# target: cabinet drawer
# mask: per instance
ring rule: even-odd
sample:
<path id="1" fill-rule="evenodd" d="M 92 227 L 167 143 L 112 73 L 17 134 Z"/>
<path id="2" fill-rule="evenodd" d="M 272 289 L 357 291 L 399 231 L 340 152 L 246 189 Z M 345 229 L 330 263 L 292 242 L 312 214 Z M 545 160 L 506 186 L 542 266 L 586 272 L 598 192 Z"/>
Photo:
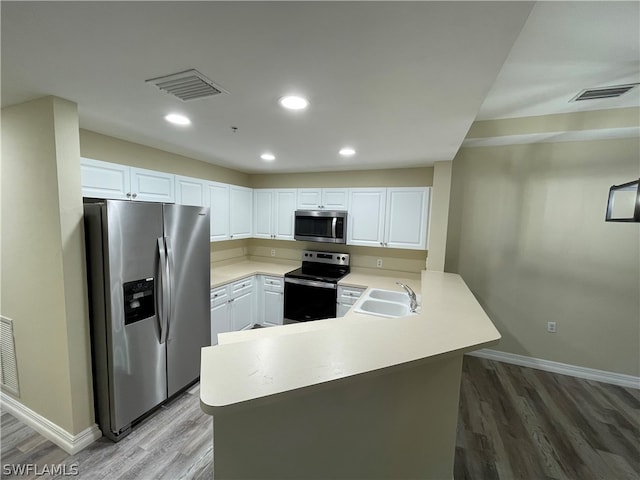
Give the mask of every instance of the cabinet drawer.
<path id="1" fill-rule="evenodd" d="M 338 286 L 338 303 L 346 305 L 353 305 L 358 299 L 361 295 L 363 293 L 364 289 L 349 287 L 342 287 Z"/>
<path id="2" fill-rule="evenodd" d="M 281 277 L 271 277 L 265 276 L 263 279 L 263 283 L 264 289 L 269 291 L 276 292 L 282 292 L 284 287 L 284 279 Z"/>
<path id="3" fill-rule="evenodd" d="M 231 289 L 231 296 L 234 298 L 247 292 L 253 289 L 253 277 L 249 277 L 238 281 L 232 284 Z"/>
<path id="4" fill-rule="evenodd" d="M 228 292 L 226 284 L 225 286 L 219 287 L 212 289 L 210 294 L 211 306 L 215 306 L 219 305 L 228 301 Z"/>

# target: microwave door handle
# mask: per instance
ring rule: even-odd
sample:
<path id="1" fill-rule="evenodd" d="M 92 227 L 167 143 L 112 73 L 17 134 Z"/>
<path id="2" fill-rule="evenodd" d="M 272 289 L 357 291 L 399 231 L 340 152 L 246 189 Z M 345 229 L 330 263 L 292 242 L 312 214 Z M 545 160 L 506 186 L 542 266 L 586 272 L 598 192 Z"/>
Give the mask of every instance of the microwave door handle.
<path id="1" fill-rule="evenodd" d="M 337 217 L 333 217 L 332 222 L 332 238 L 336 238 L 337 234 Z"/>

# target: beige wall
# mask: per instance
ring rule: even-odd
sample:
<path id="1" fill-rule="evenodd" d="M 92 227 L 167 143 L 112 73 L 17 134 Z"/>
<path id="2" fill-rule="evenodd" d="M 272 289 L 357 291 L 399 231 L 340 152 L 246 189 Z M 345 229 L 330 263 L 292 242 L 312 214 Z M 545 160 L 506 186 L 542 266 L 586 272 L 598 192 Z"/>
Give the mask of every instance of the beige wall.
<path id="1" fill-rule="evenodd" d="M 434 271 L 444 271 L 449 211 L 449 203 L 451 187 L 452 161 L 444 161 L 434 163 L 434 174 L 431 201 L 431 211 L 429 221 L 429 256 L 426 269 Z"/>
<path id="2" fill-rule="evenodd" d="M 460 273 L 503 335 L 498 350 L 585 367 L 638 376 L 640 372 L 640 289 L 640 224 L 604 223 L 604 216 L 609 186 L 640 177 L 640 143 L 637 138 L 461 149 L 453 162 L 453 174 L 446 261 L 446 270 Z M 557 321 L 557 334 L 546 333 L 547 321 Z"/>
<path id="3" fill-rule="evenodd" d="M 417 273 L 424 269 L 427 251 L 423 250 L 411 250 L 339 245 L 308 242 L 260 239 L 249 239 L 248 250 L 250 258 L 257 261 L 275 261 L 280 260 L 301 261 L 302 255 L 302 249 L 349 253 L 352 267 L 369 268 L 386 271 L 411 272 Z M 382 269 L 377 269 L 376 265 L 377 259 L 381 259 L 383 263 Z M 271 250 L 275 250 L 275 256 L 271 256 Z"/>
<path id="4" fill-rule="evenodd" d="M 80 133 L 80 150 L 83 157 L 142 168 L 226 183 L 244 186 L 249 186 L 249 175 L 244 173 L 157 149 L 139 144 L 134 143 L 82 129 Z"/>
<path id="5" fill-rule="evenodd" d="M 1 284 L 2 314 L 13 319 L 20 388 L 19 402 L 74 435 L 94 424 L 93 410 L 83 236 L 77 107 L 72 103 L 53 96 L 2 109 L 2 280 Z"/>
<path id="6" fill-rule="evenodd" d="M 250 175 L 250 187 L 255 188 L 300 188 L 323 187 L 390 187 L 431 186 L 433 182 L 433 167 L 417 168 L 369 170 L 330 172 L 279 174 L 258 174 Z"/>

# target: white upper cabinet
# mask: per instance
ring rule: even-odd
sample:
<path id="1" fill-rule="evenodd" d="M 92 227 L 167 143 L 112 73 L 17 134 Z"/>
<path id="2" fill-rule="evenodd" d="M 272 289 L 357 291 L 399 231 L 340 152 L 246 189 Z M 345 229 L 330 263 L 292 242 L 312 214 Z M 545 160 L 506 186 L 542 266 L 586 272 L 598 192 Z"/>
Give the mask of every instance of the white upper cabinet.
<path id="1" fill-rule="evenodd" d="M 264 238 L 294 240 L 294 217 L 296 206 L 297 189 L 256 189 L 254 192 L 254 213 L 253 236 L 259 238 Z"/>
<path id="2" fill-rule="evenodd" d="M 319 209 L 322 202 L 322 189 L 305 188 L 303 189 L 298 189 L 297 198 L 297 209 L 304 210 L 312 210 Z"/>
<path id="3" fill-rule="evenodd" d="M 210 241 L 218 241 L 229 240 L 230 236 L 230 185 L 214 182 L 208 182 L 206 186 L 207 191 L 205 197 L 210 208 Z"/>
<path id="4" fill-rule="evenodd" d="M 89 197 L 126 200 L 131 198 L 130 183 L 130 167 L 122 165 L 85 158 L 81 158 L 81 174 L 82 192 L 84 197 Z"/>
<path id="5" fill-rule="evenodd" d="M 131 171 L 130 175 L 131 181 L 131 195 L 134 200 L 141 201 L 175 203 L 175 175 L 151 170 L 142 169 L 131 167 Z"/>
<path id="6" fill-rule="evenodd" d="M 252 189 L 235 185 L 230 185 L 230 238 L 235 239 L 248 238 L 252 236 L 252 208 L 253 204 L 252 199 Z"/>
<path id="7" fill-rule="evenodd" d="M 297 208 L 303 210 L 347 210 L 349 194 L 349 190 L 344 188 L 305 188 L 303 189 L 298 189 L 297 204 Z"/>
<path id="8" fill-rule="evenodd" d="M 347 243 L 353 245 L 373 246 L 410 249 L 426 249 L 430 187 L 399 187 L 397 188 L 355 188 L 350 191 L 350 205 L 348 221 L 348 236 Z"/>
<path id="9" fill-rule="evenodd" d="M 296 203 L 296 197 L 297 193 L 296 189 L 279 189 L 275 191 L 273 213 L 274 224 L 273 228 L 274 238 L 279 239 L 294 240 L 294 230 Z"/>
<path id="10" fill-rule="evenodd" d="M 207 181 L 201 179 L 176 175 L 175 178 L 176 199 L 175 203 L 183 205 L 201 206 L 209 206 L 206 197 L 207 193 Z"/>
<path id="11" fill-rule="evenodd" d="M 426 249 L 430 192 L 430 187 L 404 187 L 402 188 L 388 188 L 387 191 L 384 247 L 393 248 L 418 249 Z"/>
<path id="12" fill-rule="evenodd" d="M 259 238 L 273 238 L 272 226 L 273 224 L 273 206 L 275 191 L 270 189 L 256 189 L 254 192 L 254 215 L 253 236 Z"/>
<path id="13" fill-rule="evenodd" d="M 386 201 L 386 188 L 355 188 L 350 190 L 349 199 L 349 213 L 347 221 L 347 243 L 351 245 L 374 246 L 383 246 L 384 242 L 385 213 Z"/>
<path id="14" fill-rule="evenodd" d="M 85 158 L 81 158 L 81 179 L 83 196 L 101 198 L 173 203 L 175 199 L 175 175 L 156 171 L 137 168 Z"/>

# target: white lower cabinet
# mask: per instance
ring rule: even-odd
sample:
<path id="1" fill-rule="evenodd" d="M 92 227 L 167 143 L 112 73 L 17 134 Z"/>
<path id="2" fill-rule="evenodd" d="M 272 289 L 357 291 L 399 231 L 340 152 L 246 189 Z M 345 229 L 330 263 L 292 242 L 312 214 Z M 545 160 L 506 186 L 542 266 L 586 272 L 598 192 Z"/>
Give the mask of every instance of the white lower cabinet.
<path id="1" fill-rule="evenodd" d="M 264 326 L 274 326 L 283 324 L 284 296 L 284 277 L 259 276 L 261 287 L 261 293 L 259 296 L 259 310 L 261 313 L 260 323 Z"/>
<path id="2" fill-rule="evenodd" d="M 238 281 L 217 287 L 211 290 L 211 304 L 210 308 L 211 336 L 212 346 L 217 344 L 217 334 L 226 332 L 247 329 L 257 323 L 256 318 L 256 308 L 255 281 L 253 276 Z"/>
<path id="3" fill-rule="evenodd" d="M 231 330 L 236 331 L 251 328 L 255 322 L 255 311 L 254 302 L 255 298 L 254 291 L 254 277 L 249 277 L 231 284 L 230 313 L 230 322 Z"/>
<path id="4" fill-rule="evenodd" d="M 231 330 L 229 317 L 230 307 L 228 291 L 228 286 L 227 285 L 211 289 L 211 306 L 210 311 L 211 333 L 211 339 L 212 345 L 216 345 L 218 342 L 217 335 Z"/>
<path id="5" fill-rule="evenodd" d="M 337 296 L 337 318 L 342 317 L 348 312 L 350 308 L 354 305 L 365 289 L 356 287 L 350 287 L 338 285 Z"/>

